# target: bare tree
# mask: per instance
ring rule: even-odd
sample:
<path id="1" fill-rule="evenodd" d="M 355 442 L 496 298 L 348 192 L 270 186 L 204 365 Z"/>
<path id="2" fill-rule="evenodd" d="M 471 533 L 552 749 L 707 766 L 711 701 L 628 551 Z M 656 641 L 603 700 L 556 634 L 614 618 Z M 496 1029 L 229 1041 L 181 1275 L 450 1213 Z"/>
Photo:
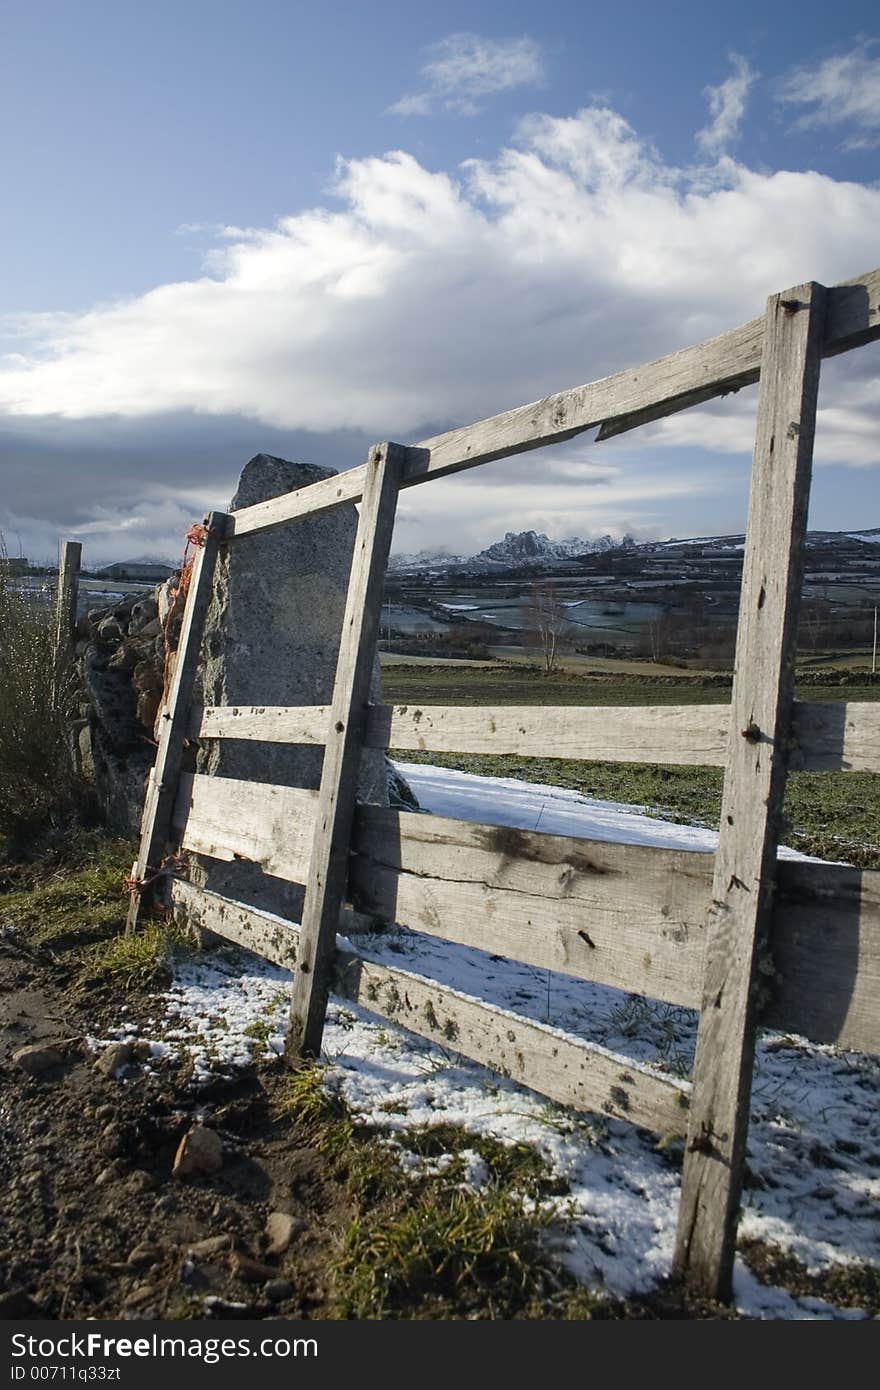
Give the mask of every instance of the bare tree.
<path id="1" fill-rule="evenodd" d="M 556 667 L 559 641 L 565 619 L 565 611 L 555 584 L 549 580 L 537 580 L 532 583 L 524 608 L 526 640 L 541 649 L 546 674 L 551 674 Z"/>

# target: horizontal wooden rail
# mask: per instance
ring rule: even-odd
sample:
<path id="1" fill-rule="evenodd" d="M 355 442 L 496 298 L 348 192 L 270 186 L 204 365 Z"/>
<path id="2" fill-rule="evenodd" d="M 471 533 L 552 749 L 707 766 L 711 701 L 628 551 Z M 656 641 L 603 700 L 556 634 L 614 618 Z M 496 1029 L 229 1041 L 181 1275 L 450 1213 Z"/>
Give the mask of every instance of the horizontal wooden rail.
<path id="1" fill-rule="evenodd" d="M 789 758 L 789 770 L 809 771 L 847 771 L 880 772 L 880 702 L 795 702 L 792 711 L 791 734 L 792 745 Z"/>
<path id="2" fill-rule="evenodd" d="M 781 860 L 777 865 L 776 902 L 771 932 L 771 948 L 760 1019 L 762 1025 L 806 1036 L 815 1041 L 870 1053 L 880 1053 L 880 871 L 861 870 L 849 866 Z"/>
<path id="3" fill-rule="evenodd" d="M 667 1137 L 686 1132 L 690 1087 L 685 1081 L 665 1077 L 616 1054 L 408 972 L 360 959 L 355 953 L 338 952 L 334 991 L 367 1009 L 450 1050 L 471 1059 L 565 1106 L 626 1120 Z"/>
<path id="4" fill-rule="evenodd" d="M 365 741 L 366 746 L 411 751 L 511 754 L 572 759 L 682 765 L 724 765 L 728 731 L 729 705 L 679 706 L 499 706 L 494 708 L 421 705 L 375 706 L 370 708 Z M 790 766 L 799 771 L 880 771 L 880 702 L 797 702 L 794 710 Z M 220 707 L 193 710 L 189 730 L 191 737 L 253 739 L 267 742 L 322 744 L 326 735 L 329 707 Z"/>
<path id="5" fill-rule="evenodd" d="M 349 883 L 357 909 L 427 934 L 605 985 L 694 1008 L 700 1008 L 704 934 L 712 888 L 713 854 L 599 842 L 363 807 L 356 827 Z M 820 1041 L 871 1052 L 880 1051 L 880 872 L 785 859 L 780 864 L 764 1022 Z"/>
<path id="6" fill-rule="evenodd" d="M 700 1007 L 703 936 L 711 892 L 713 855 L 600 842 L 361 806 L 356 815 L 348 890 L 357 911 L 427 934 L 598 983 L 695 1008 Z M 807 862 L 780 861 L 772 944 L 774 976 L 768 976 L 767 1024 L 845 1047 L 880 1052 L 880 872 Z M 307 870 L 316 800 L 315 792 L 198 775 L 185 778 L 174 816 L 186 848 L 225 859 L 244 858 L 260 864 L 267 873 L 302 883 Z"/>
<path id="7" fill-rule="evenodd" d="M 651 362 L 543 399 L 410 445 L 402 486 L 408 486 L 571 438 L 592 427 L 601 426 L 601 439 L 756 383 L 759 377 L 764 330 L 764 316 L 714 338 Z M 231 536 L 242 536 L 346 503 L 360 500 L 366 477 L 366 464 L 329 479 L 233 513 Z M 828 290 L 823 356 L 833 356 L 880 338 L 880 270 L 874 270 Z"/>
<path id="8" fill-rule="evenodd" d="M 302 516 L 319 512 L 350 502 L 359 502 L 362 497 L 368 467 L 364 464 L 302 488 L 232 512 L 233 522 L 232 536 L 238 537 L 267 529 L 296 519 Z"/>
<path id="9" fill-rule="evenodd" d="M 704 921 L 708 911 L 712 856 L 588 840 L 375 808 L 363 808 L 357 825 L 349 881 L 351 897 L 358 910 L 435 937 L 482 949 L 514 960 L 674 1003 L 695 1007 L 700 996 Z"/>
<path id="10" fill-rule="evenodd" d="M 209 931 L 291 972 L 295 967 L 300 932 L 298 925 L 263 910 L 259 910 L 194 885 L 181 878 L 175 877 L 170 880 L 168 895 L 171 906 L 185 914 L 190 923 L 202 930 Z"/>
<path id="11" fill-rule="evenodd" d="M 229 862 L 238 859 L 258 864 L 267 874 L 302 884 L 308 869 L 318 792 L 299 788 L 293 788 L 203 774 L 182 774 L 173 814 L 173 825 L 181 835 L 181 848 Z"/>
<path id="12" fill-rule="evenodd" d="M 315 706 L 193 706 L 190 713 L 189 736 L 195 738 L 240 739 L 274 743 L 320 745 L 325 743 L 330 713 L 330 705 Z"/>
<path id="13" fill-rule="evenodd" d="M 690 1085 L 661 1075 L 607 1050 L 465 995 L 419 975 L 369 961 L 348 950 L 338 950 L 332 986 L 334 992 L 395 1023 L 570 1107 L 627 1120 L 665 1136 L 685 1133 Z M 288 969 L 294 965 L 300 929 L 273 916 L 174 879 L 170 889 L 171 900 L 191 921 Z"/>
<path id="14" fill-rule="evenodd" d="M 183 774 L 172 818 L 184 849 L 226 862 L 237 859 L 257 863 L 267 874 L 303 885 L 307 878 L 318 792 L 305 789 L 277 787 L 203 775 Z M 350 936 L 374 930 L 375 918 L 343 906 L 339 918 L 339 931 Z M 259 807 L 260 816 L 254 820 L 254 807 Z"/>

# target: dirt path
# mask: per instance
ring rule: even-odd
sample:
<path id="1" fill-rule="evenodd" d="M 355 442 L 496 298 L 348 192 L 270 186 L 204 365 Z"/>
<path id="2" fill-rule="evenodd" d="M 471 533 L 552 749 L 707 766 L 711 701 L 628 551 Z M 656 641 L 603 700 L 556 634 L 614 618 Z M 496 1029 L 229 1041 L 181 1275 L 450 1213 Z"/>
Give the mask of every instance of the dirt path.
<path id="1" fill-rule="evenodd" d="M 120 1077 L 103 1075 L 84 1040 L 110 1019 L 119 1002 L 107 988 L 76 992 L 63 962 L 47 962 L 6 938 L 0 944 L 0 1178 L 6 1194 L 0 1217 L 0 1317 L 72 1318 L 326 1316 L 327 1270 L 338 1228 L 349 1217 L 344 1195 L 290 1119 L 276 1113 L 281 1074 L 272 1066 L 215 1083 L 195 1095 L 185 1073 L 135 1059 Z M 172 1176 L 175 1150 L 195 1119 L 214 1129 L 223 1142 L 221 1170 L 182 1181 Z M 30 1044 L 53 1044 L 62 1060 L 36 1076 L 28 1076 L 12 1055 Z M 291 1216 L 292 1240 L 283 1254 L 267 1254 L 266 1221 L 274 1210 Z M 127 995 L 131 1015 L 145 1001 Z"/>

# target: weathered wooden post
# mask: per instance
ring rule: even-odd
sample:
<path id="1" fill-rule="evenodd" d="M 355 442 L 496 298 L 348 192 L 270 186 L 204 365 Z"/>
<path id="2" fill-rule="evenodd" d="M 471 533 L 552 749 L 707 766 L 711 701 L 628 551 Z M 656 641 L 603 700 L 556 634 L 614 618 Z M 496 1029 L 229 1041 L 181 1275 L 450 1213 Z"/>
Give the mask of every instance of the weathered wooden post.
<path id="1" fill-rule="evenodd" d="M 59 701 L 61 673 L 72 652 L 77 615 L 78 590 L 82 548 L 81 542 L 64 541 L 61 545 L 55 613 L 53 676 L 54 686 L 54 702 Z"/>
<path id="2" fill-rule="evenodd" d="M 179 780 L 186 728 L 205 620 L 211 599 L 217 558 L 229 521 L 228 514 L 211 512 L 205 519 L 203 542 L 195 551 L 174 670 L 161 712 L 159 741 L 155 763 L 149 777 L 141 825 L 139 855 L 133 866 L 131 896 L 126 930 L 135 930 L 141 913 L 153 898 L 155 878 L 171 833 L 171 818 Z"/>
<path id="3" fill-rule="evenodd" d="M 368 461 L 336 671 L 303 912 L 286 1052 L 289 1061 L 319 1056 L 340 912 L 347 881 L 349 847 L 372 672 L 380 621 L 383 585 L 393 530 L 401 472 L 408 452 L 404 446 L 388 443 L 374 446 Z"/>
<path id="4" fill-rule="evenodd" d="M 787 770 L 787 746 L 794 688 L 794 665 L 824 319 L 825 289 L 809 283 L 768 299 L 765 321 L 757 425 L 739 615 L 729 743 L 705 957 L 704 978 L 674 1269 L 695 1292 L 724 1301 L 730 1298 L 753 1069 L 758 970 L 772 915 L 779 827 Z"/>

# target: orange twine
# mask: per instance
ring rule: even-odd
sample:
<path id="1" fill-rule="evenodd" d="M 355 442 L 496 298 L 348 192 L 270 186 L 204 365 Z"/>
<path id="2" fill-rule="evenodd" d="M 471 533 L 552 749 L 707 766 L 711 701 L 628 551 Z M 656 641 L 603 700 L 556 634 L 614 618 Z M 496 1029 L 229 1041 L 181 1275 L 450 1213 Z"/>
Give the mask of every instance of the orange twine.
<path id="1" fill-rule="evenodd" d="M 191 547 L 203 548 L 211 532 L 204 524 L 196 523 L 190 527 L 186 534 L 186 541 L 178 584 L 171 592 L 171 602 L 163 627 L 163 633 L 165 640 L 165 659 L 161 705 L 165 704 L 170 684 L 172 652 L 170 648 L 169 633 L 171 625 L 185 604 L 191 581 L 195 556 L 190 555 Z"/>
<path id="2" fill-rule="evenodd" d="M 147 887 L 162 877 L 181 872 L 187 868 L 187 861 L 181 856 L 172 854 L 164 857 L 158 870 L 144 878 L 138 878 L 135 872 L 125 877 L 122 884 L 124 892 L 142 894 Z"/>

